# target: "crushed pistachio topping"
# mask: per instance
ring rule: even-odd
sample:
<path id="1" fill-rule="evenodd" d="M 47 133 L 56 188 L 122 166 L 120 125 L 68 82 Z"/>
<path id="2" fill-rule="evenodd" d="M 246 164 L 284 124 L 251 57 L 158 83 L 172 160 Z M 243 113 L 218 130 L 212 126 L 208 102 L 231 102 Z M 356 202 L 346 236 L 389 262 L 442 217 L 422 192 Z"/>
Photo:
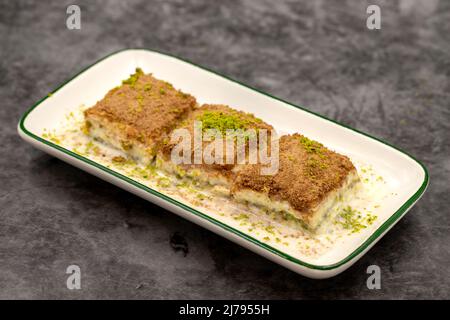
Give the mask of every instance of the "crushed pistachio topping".
<path id="1" fill-rule="evenodd" d="M 306 167 L 305 165 L 304 173 L 308 176 L 312 178 L 319 176 L 324 169 L 328 168 L 328 165 L 321 159 L 310 157 L 306 162 Z"/>
<path id="2" fill-rule="evenodd" d="M 227 114 L 223 112 L 219 111 L 206 111 L 196 119 L 202 122 L 203 131 L 210 129 L 215 129 L 224 134 L 225 134 L 227 130 L 237 130 L 241 129 L 243 130 L 248 128 L 255 124 L 263 122 L 262 120 L 253 116 L 249 117 L 243 117 L 238 113 L 233 113 Z"/>
<path id="3" fill-rule="evenodd" d="M 85 154 L 89 155 L 93 150 L 94 154 L 99 154 L 100 151 L 99 150 L 98 146 L 95 146 L 92 141 L 89 141 L 85 146 Z"/>
<path id="4" fill-rule="evenodd" d="M 78 148 L 74 147 L 72 149 L 73 152 L 79 155 L 82 155 L 83 157 L 83 153 L 81 151 L 80 152 Z"/>
<path id="5" fill-rule="evenodd" d="M 299 140 L 300 140 L 300 142 L 308 153 L 317 154 L 321 154 L 323 151 L 323 145 L 320 143 L 316 141 L 310 139 L 306 137 L 302 136 Z"/>
<path id="6" fill-rule="evenodd" d="M 349 206 L 344 207 L 339 213 L 335 222 L 336 224 L 341 225 L 344 229 L 349 230 L 353 233 L 356 233 L 364 229 L 373 224 L 373 223 L 377 218 L 377 216 L 369 213 L 364 216 L 360 211 L 356 210 Z"/>
<path id="7" fill-rule="evenodd" d="M 207 196 L 201 193 L 198 193 L 196 196 L 196 198 L 200 199 L 198 200 L 203 200 L 207 199 Z"/>
<path id="8" fill-rule="evenodd" d="M 318 160 L 320 159 L 314 158 L 309 158 L 307 161 L 307 166 L 308 166 L 313 169 L 319 168 L 320 169 L 325 169 L 329 166 L 323 161 Z"/>
<path id="9" fill-rule="evenodd" d="M 61 144 L 61 140 L 56 136 L 56 134 L 48 132 L 44 133 L 42 135 L 43 138 L 50 140 L 50 141 L 55 143 L 56 144 Z"/>
<path id="10" fill-rule="evenodd" d="M 270 225 L 265 227 L 265 231 L 271 234 L 275 234 L 274 231 L 275 230 L 274 226 Z"/>
<path id="11" fill-rule="evenodd" d="M 246 214 L 242 213 L 238 215 L 239 216 L 234 217 L 234 220 L 248 220 L 249 218 L 250 217 Z"/>
<path id="12" fill-rule="evenodd" d="M 131 86 L 132 87 L 134 87 L 140 76 L 142 76 L 144 73 L 142 69 L 140 68 L 136 68 L 135 71 L 135 73 L 130 75 L 131 76 L 127 79 L 122 81 L 122 84 L 127 84 Z"/>
<path id="13" fill-rule="evenodd" d="M 157 185 L 161 187 L 169 187 L 171 184 L 170 179 L 169 179 L 165 177 L 159 177 L 157 181 Z"/>
<path id="14" fill-rule="evenodd" d="M 174 88 L 172 84 L 166 81 L 163 81 L 166 87 L 166 88 L 171 89 L 173 89 Z"/>
<path id="15" fill-rule="evenodd" d="M 316 141 L 310 139 L 304 136 L 298 138 L 300 143 L 304 149 L 309 155 L 307 162 L 306 160 L 305 172 L 304 170 L 305 175 L 313 178 L 320 174 L 322 170 L 328 168 L 328 164 L 325 162 L 326 158 L 324 146 L 320 143 Z"/>

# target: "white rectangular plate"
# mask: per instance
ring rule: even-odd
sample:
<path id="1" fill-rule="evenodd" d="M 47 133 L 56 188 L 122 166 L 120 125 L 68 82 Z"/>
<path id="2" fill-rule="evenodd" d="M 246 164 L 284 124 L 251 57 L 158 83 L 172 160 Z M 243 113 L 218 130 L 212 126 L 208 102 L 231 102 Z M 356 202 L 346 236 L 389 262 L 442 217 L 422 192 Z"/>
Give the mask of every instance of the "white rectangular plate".
<path id="1" fill-rule="evenodd" d="M 377 242 L 414 204 L 423 195 L 428 183 L 428 174 L 424 166 L 412 157 L 392 146 L 375 138 L 284 101 L 179 58 L 146 49 L 130 49 L 113 53 L 90 66 L 63 84 L 28 110 L 20 120 L 18 130 L 21 137 L 36 147 L 56 157 L 154 203 L 249 249 L 300 274 L 313 278 L 326 278 L 339 274 L 355 262 Z M 91 106 L 135 70 L 139 66 L 146 72 L 151 72 L 156 77 L 172 83 L 175 87 L 195 96 L 199 103 L 222 103 L 243 111 L 250 112 L 271 124 L 281 133 L 299 132 L 323 143 L 328 147 L 349 156 L 353 162 L 368 164 L 381 174 L 385 182 L 385 188 L 392 196 L 385 198 L 379 206 L 377 223 L 361 232 L 336 243 L 326 254 L 313 258 L 303 257 L 273 244 L 262 241 L 248 233 L 222 221 L 209 212 L 201 211 L 172 197 L 166 195 L 87 157 L 78 154 L 42 137 L 44 130 L 56 130 L 66 116 L 81 105 Z"/>

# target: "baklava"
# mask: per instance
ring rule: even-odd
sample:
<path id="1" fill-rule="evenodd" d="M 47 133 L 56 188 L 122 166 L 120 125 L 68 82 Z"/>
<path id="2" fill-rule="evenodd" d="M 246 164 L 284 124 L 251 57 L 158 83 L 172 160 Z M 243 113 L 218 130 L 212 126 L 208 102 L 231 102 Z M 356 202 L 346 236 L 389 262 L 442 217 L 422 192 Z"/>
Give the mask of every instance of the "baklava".
<path id="1" fill-rule="evenodd" d="M 327 216 L 335 204 L 358 183 L 359 179 L 357 172 L 349 158 L 328 149 L 320 143 L 299 134 L 282 136 L 279 141 L 279 165 L 278 172 L 273 175 L 260 175 L 260 164 L 243 166 L 238 172 L 231 189 L 232 195 L 238 201 L 244 201 L 262 207 L 269 213 L 274 213 L 282 216 L 286 219 L 292 219 L 299 222 L 309 230 L 315 230 Z"/>
<path id="2" fill-rule="evenodd" d="M 250 154 L 259 148 L 261 132 L 265 129 L 266 142 L 270 143 L 273 127 L 251 114 L 235 110 L 225 105 L 205 104 L 191 112 L 188 116 L 176 129 L 183 130 L 190 138 L 189 155 L 174 153 L 176 146 L 180 144 L 180 139 L 166 140 L 159 152 L 156 163 L 158 167 L 170 173 L 192 178 L 208 187 L 212 186 L 217 191 L 228 193 L 231 185 L 239 166 L 248 162 Z M 183 157 L 185 161 L 181 163 L 174 162 L 174 156 Z M 210 155 L 209 159 L 205 158 L 205 154 Z M 198 143 L 194 141 L 199 138 Z"/>
<path id="3" fill-rule="evenodd" d="M 135 72 L 119 86 L 109 91 L 104 98 L 85 111 L 85 132 L 94 138 L 102 141 L 111 146 L 124 151 L 135 160 L 147 163 L 153 161 L 161 142 L 165 140 L 173 129 L 192 111 L 196 104 L 196 98 L 177 89 L 167 82 L 156 79 L 150 74 L 146 74 L 138 67 Z"/>

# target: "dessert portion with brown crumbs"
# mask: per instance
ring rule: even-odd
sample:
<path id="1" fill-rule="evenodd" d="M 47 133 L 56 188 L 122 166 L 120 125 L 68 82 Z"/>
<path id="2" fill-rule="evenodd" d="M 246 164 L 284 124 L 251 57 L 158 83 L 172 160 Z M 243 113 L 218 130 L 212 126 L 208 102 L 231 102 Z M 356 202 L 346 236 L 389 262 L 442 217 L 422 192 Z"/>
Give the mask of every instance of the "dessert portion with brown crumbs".
<path id="1" fill-rule="evenodd" d="M 286 219 L 299 220 L 308 230 L 315 230 L 326 217 L 335 203 L 359 181 L 356 169 L 348 157 L 339 154 L 328 149 L 318 142 L 311 140 L 300 134 L 282 136 L 279 141 L 279 171 L 274 175 L 260 175 L 259 164 L 242 167 L 232 185 L 232 194 L 235 199 L 258 205 L 272 212 L 283 214 Z"/>
<path id="2" fill-rule="evenodd" d="M 214 186 L 217 192 L 229 194 L 230 184 L 234 177 L 237 169 L 242 161 L 247 162 L 250 152 L 250 140 L 257 143 L 252 146 L 254 150 L 258 148 L 260 129 L 266 129 L 267 141 L 269 145 L 273 127 L 252 114 L 238 111 L 225 105 L 206 104 L 193 110 L 184 121 L 182 121 L 176 129 L 183 129 L 191 137 L 189 154 L 187 155 L 189 162 L 177 164 L 173 162 L 172 153 L 180 141 L 167 139 L 158 153 L 156 162 L 158 167 L 170 173 L 191 178 L 210 186 Z M 203 153 L 211 149 L 210 154 L 215 162 L 209 164 Z M 196 150 L 201 158 L 201 163 L 195 163 L 195 154 Z M 195 144 L 194 137 L 201 135 L 200 143 Z M 229 135 L 231 129 L 236 135 Z M 219 143 L 213 146 L 217 142 L 215 138 L 220 139 Z M 176 154 L 176 156 L 187 156 L 182 154 Z M 202 125 L 196 127 L 195 123 Z M 250 139 L 253 135 L 254 139 Z"/>
<path id="3" fill-rule="evenodd" d="M 189 178 L 200 188 L 211 190 L 263 208 L 265 212 L 300 223 L 308 229 L 314 231 L 330 213 L 336 202 L 356 185 L 359 179 L 356 169 L 347 157 L 332 151 L 319 143 L 299 134 L 286 135 L 275 141 L 279 147 L 277 169 L 274 173 L 265 175 L 263 169 L 268 163 L 260 163 L 261 133 L 267 134 L 267 150 L 271 153 L 272 147 L 273 127 L 251 114 L 232 109 L 228 106 L 208 104 L 198 106 L 194 97 L 174 88 L 171 84 L 157 79 L 139 69 L 119 86 L 109 91 L 104 98 L 85 111 L 85 134 L 102 141 L 144 164 L 150 164 L 156 158 L 156 167 L 173 176 Z M 180 145 L 180 131 L 189 140 Z M 116 157 L 115 161 L 127 161 L 122 157 Z"/>
<path id="4" fill-rule="evenodd" d="M 172 129 L 179 124 L 196 105 L 196 98 L 177 89 L 167 82 L 156 79 L 150 74 L 146 74 L 138 67 L 135 72 L 119 86 L 109 91 L 104 98 L 85 111 L 85 130 L 91 137 L 101 140 L 114 147 L 122 150 L 135 159 L 145 162 L 152 161 L 161 142 L 168 137 Z"/>

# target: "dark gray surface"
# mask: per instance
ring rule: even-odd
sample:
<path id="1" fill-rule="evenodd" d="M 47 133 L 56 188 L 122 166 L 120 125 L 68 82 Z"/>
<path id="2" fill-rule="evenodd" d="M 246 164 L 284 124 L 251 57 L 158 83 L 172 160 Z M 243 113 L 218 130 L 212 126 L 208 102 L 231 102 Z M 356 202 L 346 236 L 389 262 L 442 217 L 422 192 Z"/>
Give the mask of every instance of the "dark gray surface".
<path id="1" fill-rule="evenodd" d="M 211 5 L 212 1 L 143 1 L 10 1 L 0 0 L 0 135 L 2 143 L 0 165 L 0 298 L 385 298 L 450 298 L 450 221 L 448 204 L 450 173 L 449 144 L 447 140 L 450 135 L 450 1 L 371 1 L 382 6 L 382 27 L 381 31 L 369 31 L 365 26 L 367 4 L 362 1 L 230 1 L 224 4 Z M 431 181 L 428 191 L 407 216 L 366 255 L 345 273 L 332 279 L 319 281 L 306 279 L 151 204 L 32 148 L 18 137 L 15 126 L 23 112 L 48 92 L 86 66 L 114 51 L 126 47 L 145 47 L 159 49 L 188 59 L 263 90 L 386 140 L 406 150 L 424 162 L 430 171 Z M 80 4 L 82 9 L 82 30 L 70 31 L 65 28 L 66 6 L 71 3 Z M 78 264 L 82 271 L 82 291 L 68 291 L 65 270 L 69 264 Z M 372 264 L 380 265 L 382 273 L 382 290 L 368 290 L 366 286 L 366 267 Z M 176 232 L 184 236 L 189 246 L 187 257 L 169 247 L 170 236 Z"/>

